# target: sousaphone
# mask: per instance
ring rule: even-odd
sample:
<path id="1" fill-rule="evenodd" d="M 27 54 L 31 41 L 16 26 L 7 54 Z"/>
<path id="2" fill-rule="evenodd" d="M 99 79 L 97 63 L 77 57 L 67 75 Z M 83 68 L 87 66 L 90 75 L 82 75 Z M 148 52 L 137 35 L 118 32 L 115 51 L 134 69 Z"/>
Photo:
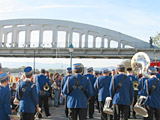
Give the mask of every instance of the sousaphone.
<path id="1" fill-rule="evenodd" d="M 147 70 L 150 65 L 150 59 L 148 55 L 146 53 L 142 52 L 139 52 L 137 53 L 132 57 L 131 64 L 133 71 L 139 74 L 141 74 L 146 77 L 149 78 L 149 76 L 147 72 Z M 148 117 L 148 113 L 146 109 L 144 104 L 146 100 L 146 97 L 144 96 L 140 96 L 140 97 L 137 101 L 137 102 L 134 107 L 134 111 L 138 114 L 143 117 Z M 137 84 L 136 88 L 138 86 Z"/>

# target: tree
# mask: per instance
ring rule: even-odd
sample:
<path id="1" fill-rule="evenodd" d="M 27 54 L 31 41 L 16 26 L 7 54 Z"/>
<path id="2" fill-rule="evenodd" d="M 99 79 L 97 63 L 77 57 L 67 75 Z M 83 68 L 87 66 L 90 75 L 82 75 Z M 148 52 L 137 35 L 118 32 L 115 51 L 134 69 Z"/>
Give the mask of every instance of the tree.
<path id="1" fill-rule="evenodd" d="M 152 37 L 154 45 L 158 46 L 159 48 L 160 46 L 160 33 L 159 33 L 154 37 Z"/>

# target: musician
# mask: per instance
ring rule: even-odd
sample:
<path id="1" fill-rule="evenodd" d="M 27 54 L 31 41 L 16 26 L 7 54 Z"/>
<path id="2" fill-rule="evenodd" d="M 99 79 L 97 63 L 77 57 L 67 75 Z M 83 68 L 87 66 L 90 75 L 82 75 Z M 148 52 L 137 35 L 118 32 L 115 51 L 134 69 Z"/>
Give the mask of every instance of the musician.
<path id="1" fill-rule="evenodd" d="M 94 105 L 95 97 L 94 84 L 96 80 L 96 79 L 93 74 L 93 67 L 89 67 L 87 70 L 87 74 L 85 75 L 87 78 L 91 83 L 93 91 L 93 96 L 89 99 L 88 103 L 89 107 L 88 106 L 89 114 L 89 118 L 93 118 L 94 110 Z"/>
<path id="2" fill-rule="evenodd" d="M 20 82 L 19 87 L 16 92 L 15 98 L 19 100 L 20 102 L 19 110 L 20 114 L 20 120 L 34 120 L 34 115 L 37 109 L 38 110 L 39 110 L 38 103 L 38 97 L 36 88 L 35 83 L 34 85 L 32 81 L 33 77 L 33 75 L 32 77 L 33 72 L 31 67 L 26 67 L 24 70 L 24 71 L 26 78 L 22 81 Z"/>
<path id="3" fill-rule="evenodd" d="M 39 107 L 42 108 L 42 104 L 43 105 L 45 112 L 45 113 L 47 117 L 51 115 L 49 112 L 48 99 L 49 94 L 49 90 L 45 90 L 44 88 L 45 86 L 49 87 L 50 90 L 51 86 L 51 83 L 50 85 L 49 77 L 47 76 L 45 76 L 45 69 L 41 69 L 41 73 L 35 77 L 36 86 L 38 94 L 39 100 Z M 42 116 L 43 115 L 39 114 L 39 118 L 42 118 Z"/>
<path id="4" fill-rule="evenodd" d="M 63 78 L 61 82 L 61 90 L 62 92 L 65 82 L 66 84 L 67 79 L 70 79 L 68 78 L 72 76 L 72 68 L 70 67 L 69 66 L 66 70 L 66 74 L 68 74 L 64 77 Z M 65 96 L 65 113 L 66 117 L 68 117 L 68 113 L 67 102 L 67 96 Z"/>
<path id="5" fill-rule="evenodd" d="M 98 91 L 98 98 L 100 110 L 101 116 L 101 120 L 107 120 L 107 114 L 103 112 L 104 102 L 105 104 L 105 98 L 110 96 L 109 93 L 109 88 L 111 80 L 111 77 L 109 76 L 110 72 L 107 68 L 104 68 L 102 71 L 103 76 L 99 76 L 101 77 L 97 78 L 95 84 L 94 82 L 94 87 L 96 91 L 97 93 Z M 109 118 L 112 119 L 112 117 Z"/>
<path id="6" fill-rule="evenodd" d="M 132 68 L 128 67 L 130 68 L 127 68 L 127 75 L 129 76 L 133 83 L 134 89 L 134 99 L 133 106 L 136 104 L 138 95 L 138 88 L 137 88 L 139 83 L 138 80 L 133 74 Z M 136 118 L 136 114 L 134 110 L 131 111 L 133 111 L 132 116 L 133 114 L 133 118 Z M 129 118 L 130 116 L 130 111 L 129 113 Z"/>
<path id="7" fill-rule="evenodd" d="M 143 93 L 143 89 L 146 78 L 147 80 L 148 78 L 144 76 L 142 77 L 138 80 L 139 82 L 137 89 L 138 87 L 138 97 L 142 95 Z"/>
<path id="8" fill-rule="evenodd" d="M 125 73 L 125 66 L 123 65 L 118 65 L 117 68 L 117 70 L 119 74 L 118 74 L 113 77 L 112 78 L 109 90 L 110 94 L 110 95 L 112 98 L 114 116 L 114 120 L 119 120 L 120 118 L 120 113 L 121 109 L 123 111 L 122 115 L 125 120 L 128 120 L 129 111 L 129 107 L 133 100 L 134 94 L 133 85 L 132 81 Z"/>
<path id="9" fill-rule="evenodd" d="M 158 78 L 158 81 L 156 76 L 157 72 L 155 68 L 153 67 L 149 67 L 148 74 L 149 72 L 150 79 L 146 80 L 144 86 L 143 95 L 146 96 L 147 96 L 147 101 L 146 99 L 145 105 L 147 106 L 146 108 L 148 112 L 148 117 L 144 118 L 144 120 L 153 120 L 153 114 L 155 114 L 155 116 L 156 120 L 160 120 L 160 113 L 159 115 L 160 111 L 160 82 Z"/>
<path id="10" fill-rule="evenodd" d="M 93 94 L 93 92 L 92 87 L 90 82 L 86 77 L 82 75 L 83 69 L 83 67 L 81 63 L 79 63 L 72 65 L 74 66 L 74 70 L 75 76 L 71 76 L 65 83 L 64 87 L 63 88 L 63 93 L 67 96 L 67 106 L 69 110 L 69 116 L 68 116 L 70 120 L 77 120 L 79 117 L 79 120 L 85 120 L 87 115 L 87 104 L 88 98 L 92 96 Z"/>
<path id="11" fill-rule="evenodd" d="M 8 77 L 7 73 L 1 73 L 0 76 L 0 119 L 3 120 L 10 120 L 9 114 L 10 115 L 11 115 L 11 111 L 10 102 L 11 97 L 10 93 L 5 87 L 7 86 L 8 82 Z"/>

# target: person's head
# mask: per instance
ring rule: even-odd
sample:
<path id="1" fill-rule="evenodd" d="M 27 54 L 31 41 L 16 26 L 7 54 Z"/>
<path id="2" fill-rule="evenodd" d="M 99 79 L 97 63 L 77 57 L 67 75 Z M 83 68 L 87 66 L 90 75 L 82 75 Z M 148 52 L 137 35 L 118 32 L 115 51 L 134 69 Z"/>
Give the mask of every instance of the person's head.
<path id="1" fill-rule="evenodd" d="M 103 77 L 105 75 L 109 75 L 110 73 L 109 69 L 105 68 L 103 68 L 102 71 Z"/>
<path id="2" fill-rule="evenodd" d="M 9 79 L 8 78 L 8 74 L 6 73 L 1 73 L 0 76 L 0 82 L 3 86 L 4 84 L 4 87 L 6 87 L 8 83 Z"/>
<path id="3" fill-rule="evenodd" d="M 54 75 L 54 79 L 59 79 L 60 75 L 59 73 L 55 73 Z"/>
<path id="4" fill-rule="evenodd" d="M 45 75 L 48 76 L 49 76 L 49 71 L 45 71 Z"/>
<path id="5" fill-rule="evenodd" d="M 53 77 L 53 73 L 49 73 L 49 77 L 52 78 Z"/>
<path id="6" fill-rule="evenodd" d="M 157 74 L 157 70 L 153 67 L 149 67 L 148 70 L 149 75 L 156 75 Z"/>
<path id="7" fill-rule="evenodd" d="M 112 69 L 111 74 L 113 75 L 117 74 L 116 73 L 115 69 Z"/>
<path id="8" fill-rule="evenodd" d="M 16 83 L 13 83 L 12 85 L 12 89 L 16 89 Z"/>
<path id="9" fill-rule="evenodd" d="M 69 66 L 66 70 L 67 75 L 68 74 L 72 74 L 72 68 L 70 67 Z"/>
<path id="10" fill-rule="evenodd" d="M 99 72 L 100 71 L 96 70 L 94 71 L 94 75 L 98 77 L 99 76 Z"/>
<path id="11" fill-rule="evenodd" d="M 41 69 L 41 74 L 45 74 L 45 69 Z"/>
<path id="12" fill-rule="evenodd" d="M 26 78 L 31 78 L 33 74 L 32 67 L 29 66 L 25 68 L 24 71 Z"/>
<path id="13" fill-rule="evenodd" d="M 117 66 L 117 71 L 120 72 L 125 72 L 125 66 L 122 64 L 118 65 Z"/>
<path id="14" fill-rule="evenodd" d="M 127 73 L 129 74 L 133 74 L 131 73 L 133 72 L 131 67 L 128 67 L 127 69 Z"/>
<path id="15" fill-rule="evenodd" d="M 88 69 L 87 67 L 87 72 L 91 74 L 93 74 L 93 67 L 89 67 Z"/>
<path id="16" fill-rule="evenodd" d="M 73 65 L 74 67 L 74 73 L 79 73 L 80 75 L 83 71 L 83 65 L 81 63 L 77 63 Z"/>

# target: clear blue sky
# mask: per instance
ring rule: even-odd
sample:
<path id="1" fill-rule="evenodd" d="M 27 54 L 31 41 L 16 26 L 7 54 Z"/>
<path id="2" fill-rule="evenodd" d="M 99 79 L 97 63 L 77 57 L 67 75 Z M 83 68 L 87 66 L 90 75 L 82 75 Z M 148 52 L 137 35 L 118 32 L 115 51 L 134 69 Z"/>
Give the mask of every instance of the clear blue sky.
<path id="1" fill-rule="evenodd" d="M 29 18 L 38 18 L 53 19 L 66 20 L 89 24 L 98 26 L 118 31 L 132 36 L 143 40 L 148 42 L 150 36 L 155 36 L 160 30 L 160 23 L 159 25 L 160 17 L 160 8 L 159 10 L 160 1 L 158 0 L 150 1 L 152 0 L 0 0 L 0 20 L 8 19 Z M 100 68 L 105 62 L 107 67 L 108 63 L 112 63 L 110 60 L 103 60 L 98 60 L 97 65 L 93 64 L 94 67 L 100 66 Z M 93 65 L 85 63 L 86 60 L 83 61 L 86 66 L 91 66 Z M 4 62 L 5 59 L 1 58 L 0 62 Z M 42 62 L 43 60 L 36 59 L 36 61 Z M 60 61 L 52 59 L 51 61 L 58 62 Z M 116 64 L 123 60 L 113 60 L 118 62 Z M 72 62 L 79 62 L 76 59 Z M 69 58 L 67 62 L 69 64 Z M 67 63 L 64 59 L 64 63 Z M 101 61 L 103 64 L 99 64 Z"/>

